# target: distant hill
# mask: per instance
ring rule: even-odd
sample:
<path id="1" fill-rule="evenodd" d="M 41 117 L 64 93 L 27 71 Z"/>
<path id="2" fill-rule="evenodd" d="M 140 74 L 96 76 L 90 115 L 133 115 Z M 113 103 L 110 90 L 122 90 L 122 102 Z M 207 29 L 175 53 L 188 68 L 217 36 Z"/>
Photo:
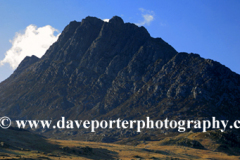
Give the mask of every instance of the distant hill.
<path id="1" fill-rule="evenodd" d="M 197 54 L 179 53 L 171 46 L 160 38 L 152 38 L 144 27 L 139 27 L 134 24 L 126 23 L 119 17 L 115 16 L 108 23 L 94 17 L 87 17 L 80 22 L 73 21 L 65 27 L 59 38 L 47 51 L 41 59 L 34 56 L 25 58 L 11 76 L 0 84 L 0 116 L 7 116 L 13 119 L 50 119 L 57 120 L 64 116 L 69 119 L 112 119 L 116 118 L 127 119 L 142 119 L 148 116 L 154 119 L 163 119 L 167 117 L 171 119 L 209 119 L 213 116 L 219 119 L 235 120 L 239 118 L 240 108 L 240 76 L 216 61 L 202 58 Z M 65 139 L 69 138 L 85 140 L 85 135 L 91 140 L 114 141 L 120 138 L 138 136 L 134 130 L 115 130 L 98 131 L 94 134 L 81 130 L 37 130 L 49 137 Z M 146 136 L 153 137 L 160 133 L 170 132 L 166 130 L 147 131 Z"/>

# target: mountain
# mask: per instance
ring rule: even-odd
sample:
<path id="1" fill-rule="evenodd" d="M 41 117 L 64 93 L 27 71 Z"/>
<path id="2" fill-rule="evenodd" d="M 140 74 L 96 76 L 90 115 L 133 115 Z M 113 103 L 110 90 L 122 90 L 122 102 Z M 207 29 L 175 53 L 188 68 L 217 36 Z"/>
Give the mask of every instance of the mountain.
<path id="1" fill-rule="evenodd" d="M 239 118 L 240 104 L 240 75 L 233 72 L 228 68 L 215 61 L 202 58 L 197 54 L 179 53 L 171 46 L 160 38 L 153 38 L 144 27 L 139 27 L 134 24 L 128 23 L 124 23 L 120 17 L 114 16 L 108 23 L 94 17 L 87 17 L 80 22 L 73 21 L 65 27 L 59 38 L 46 52 L 42 58 L 38 58 L 34 56 L 25 58 L 11 76 L 0 84 L 0 116 L 7 116 L 13 119 L 50 119 L 57 120 L 64 116 L 68 119 L 99 119 L 145 119 L 147 115 L 153 119 L 195 119 L 211 119 L 212 115 L 219 119 L 235 120 Z M 83 137 L 84 132 L 95 140 L 97 136 L 92 136 L 98 134 L 101 138 L 108 137 L 119 137 L 119 133 L 123 137 L 136 136 L 137 134 L 131 130 L 119 130 L 115 129 L 110 133 L 108 130 L 100 131 L 95 134 L 89 133 L 81 130 L 71 131 L 41 130 L 40 132 L 50 137 L 65 138 L 66 134 L 77 139 Z M 163 130 L 158 130 L 156 131 L 148 131 L 148 136 L 163 132 Z"/>

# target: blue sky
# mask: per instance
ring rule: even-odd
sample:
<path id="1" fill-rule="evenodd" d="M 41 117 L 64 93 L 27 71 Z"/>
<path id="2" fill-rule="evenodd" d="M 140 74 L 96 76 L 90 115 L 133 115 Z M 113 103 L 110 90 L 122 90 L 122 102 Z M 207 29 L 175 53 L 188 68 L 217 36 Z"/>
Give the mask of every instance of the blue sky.
<path id="1" fill-rule="evenodd" d="M 240 7 L 240 0 L 232 0 L 228 1 L 224 0 L 173 0 L 133 1 L 115 0 L 111 1 L 83 0 L 61 0 L 57 1 L 41 0 L 25 0 L 21 1 L 15 0 L 7 0 L 9 1 L 0 0 L 0 61 L 5 58 L 6 53 L 16 52 L 16 47 L 23 46 L 23 44 L 14 44 L 20 41 L 31 45 L 25 45 L 19 52 L 25 53 L 21 56 L 35 54 L 43 49 L 29 43 L 42 44 L 48 47 L 45 43 L 51 44 L 57 37 L 69 22 L 75 20 L 80 21 L 87 16 L 94 16 L 103 19 L 109 19 L 116 15 L 120 16 L 124 21 L 143 25 L 149 32 L 152 37 L 160 37 L 175 48 L 179 52 L 197 53 L 202 57 L 212 59 L 219 62 L 228 67 L 233 71 L 240 74 Z M 6 62 L 0 68 L 0 82 L 10 76 L 14 70 L 11 68 L 10 64 Z M 9 62 L 12 58 L 16 60 L 21 58 L 13 55 L 8 57 Z M 30 36 L 26 36 L 27 30 L 32 31 L 31 33 L 37 33 Z M 47 35 L 49 38 L 43 38 Z M 44 39 L 44 42 L 40 41 Z"/>

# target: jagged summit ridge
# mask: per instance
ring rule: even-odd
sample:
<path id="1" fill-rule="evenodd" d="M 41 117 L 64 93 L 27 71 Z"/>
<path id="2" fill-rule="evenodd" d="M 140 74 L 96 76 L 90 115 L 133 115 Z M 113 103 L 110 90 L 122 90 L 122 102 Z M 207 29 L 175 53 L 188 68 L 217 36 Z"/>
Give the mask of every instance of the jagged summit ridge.
<path id="1" fill-rule="evenodd" d="M 109 23 L 113 23 L 117 25 L 121 25 L 124 24 L 124 20 L 123 22 L 122 18 L 118 17 L 119 16 L 116 16 L 112 17 L 109 21 Z"/>
<path id="2" fill-rule="evenodd" d="M 121 52 L 125 52 L 125 54 L 130 51 L 125 50 L 128 49 L 127 45 L 134 47 L 138 47 L 142 45 L 149 40 L 152 39 L 148 33 L 145 28 L 141 27 L 140 28 L 133 24 L 128 23 L 124 24 L 122 18 L 114 16 L 109 22 L 110 23 L 105 23 L 101 20 L 93 17 L 88 17 L 82 20 L 82 22 L 71 22 L 64 30 L 59 38 L 58 42 L 50 49 L 47 52 L 43 57 L 43 59 L 48 59 L 52 61 L 64 60 L 65 61 L 79 61 L 73 64 L 80 63 L 79 66 L 89 67 L 93 67 L 91 61 L 94 60 L 101 60 L 97 63 L 105 63 L 101 61 L 102 55 L 109 57 L 109 60 L 115 56 L 120 54 Z M 93 51 L 94 53 L 97 47 L 98 54 L 92 54 Z M 106 68 L 109 63 L 108 61 L 104 66 Z M 161 43 L 164 41 L 160 40 L 155 40 L 156 42 L 158 41 Z M 135 53 L 139 48 L 134 48 Z M 59 50 L 56 53 L 53 49 Z M 173 48 L 172 51 L 176 53 L 176 52 Z M 97 71 L 96 65 L 94 70 Z M 110 51 L 110 46 L 113 46 Z M 74 45 L 76 47 L 70 47 Z M 109 70 L 110 65 L 107 69 Z M 137 45 L 133 43 L 138 43 Z"/>

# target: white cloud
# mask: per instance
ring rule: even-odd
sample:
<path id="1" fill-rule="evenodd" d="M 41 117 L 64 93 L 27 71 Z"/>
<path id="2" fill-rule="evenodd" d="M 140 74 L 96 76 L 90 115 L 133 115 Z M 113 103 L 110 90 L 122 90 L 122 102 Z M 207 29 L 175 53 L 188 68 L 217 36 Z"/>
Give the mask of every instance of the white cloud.
<path id="1" fill-rule="evenodd" d="M 5 53 L 5 57 L 4 59 L 0 61 L 0 66 L 5 65 L 3 64 L 9 63 L 12 69 L 16 69 L 19 64 L 26 56 L 30 56 L 34 55 L 40 58 L 41 58 L 46 51 L 58 38 L 60 34 L 59 32 L 59 34 L 55 36 L 54 33 L 57 32 L 58 34 L 58 30 L 49 25 L 42 27 L 36 28 L 38 27 L 34 25 L 31 25 L 27 26 L 24 32 L 25 33 L 16 33 L 15 37 L 11 41 L 10 39 L 10 43 L 12 43 L 12 47 Z"/>
<path id="2" fill-rule="evenodd" d="M 154 19 L 154 17 L 155 15 L 153 11 L 147 10 L 143 8 L 139 8 L 139 9 L 142 13 L 143 21 L 139 22 L 141 23 L 136 23 L 136 25 L 141 26 L 146 25 L 144 24 L 149 25 L 150 25 L 150 24 Z"/>
<path id="3" fill-rule="evenodd" d="M 109 22 L 110 19 L 103 19 L 104 22 Z"/>

